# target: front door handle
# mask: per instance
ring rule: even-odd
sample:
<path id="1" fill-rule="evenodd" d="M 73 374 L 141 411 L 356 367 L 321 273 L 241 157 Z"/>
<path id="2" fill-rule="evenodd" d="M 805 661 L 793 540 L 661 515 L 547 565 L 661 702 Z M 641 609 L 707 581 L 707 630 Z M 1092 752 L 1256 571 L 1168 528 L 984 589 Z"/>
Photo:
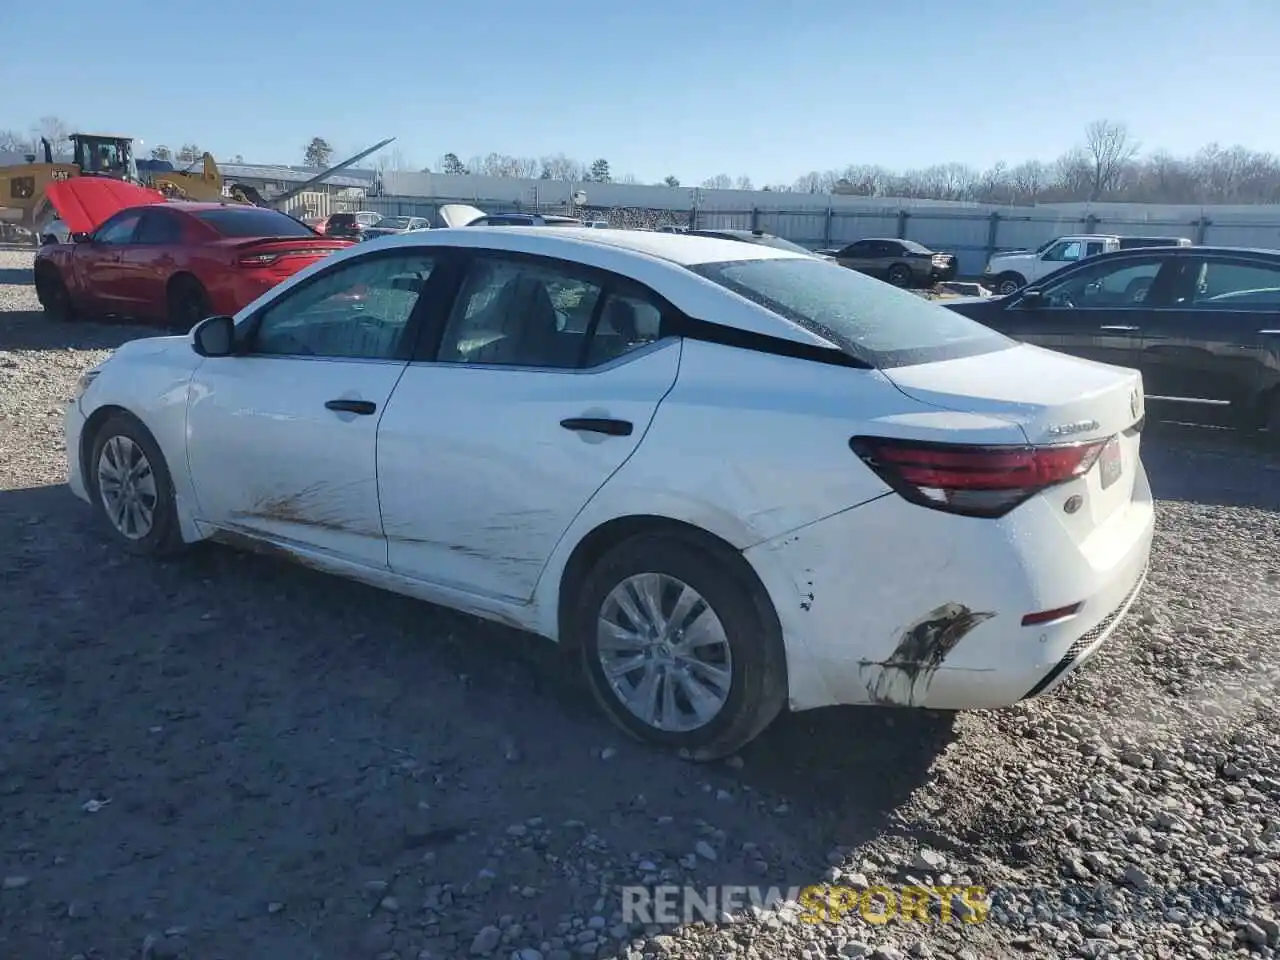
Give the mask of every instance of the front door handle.
<path id="1" fill-rule="evenodd" d="M 1140 328 L 1136 326 L 1126 325 L 1103 325 L 1099 329 L 1108 331 L 1131 332 L 1138 331 Z"/>
<path id="2" fill-rule="evenodd" d="M 571 418 L 560 421 L 560 425 L 568 430 L 598 433 L 610 436 L 630 436 L 633 431 L 633 424 L 629 421 L 607 418 Z"/>
<path id="3" fill-rule="evenodd" d="M 1257 335 L 1280 336 L 1280 329 L 1262 329 L 1257 331 Z"/>
<path id="4" fill-rule="evenodd" d="M 354 413 L 360 415 L 370 415 L 376 412 L 377 407 L 374 402 L 365 400 L 347 399 L 335 399 L 326 402 L 324 407 L 333 411 Z"/>

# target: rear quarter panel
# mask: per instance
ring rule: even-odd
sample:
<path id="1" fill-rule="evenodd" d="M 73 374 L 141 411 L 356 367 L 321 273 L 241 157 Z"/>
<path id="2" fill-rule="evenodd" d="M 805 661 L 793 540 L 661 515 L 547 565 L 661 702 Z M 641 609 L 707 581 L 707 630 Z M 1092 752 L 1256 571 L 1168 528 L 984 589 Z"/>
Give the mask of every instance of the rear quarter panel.
<path id="1" fill-rule="evenodd" d="M 576 543 L 601 524 L 625 516 L 654 516 L 685 522 L 715 535 L 741 550 L 890 493 L 889 488 L 850 451 L 849 438 L 861 432 L 934 439 L 942 432 L 954 439 L 1004 443 L 1022 436 L 1007 421 L 929 407 L 902 394 L 881 372 L 826 365 L 685 339 L 676 385 L 662 402 L 636 453 L 589 501 L 559 543 L 539 583 L 539 606 L 544 634 L 556 637 L 555 598 L 563 568 Z"/>

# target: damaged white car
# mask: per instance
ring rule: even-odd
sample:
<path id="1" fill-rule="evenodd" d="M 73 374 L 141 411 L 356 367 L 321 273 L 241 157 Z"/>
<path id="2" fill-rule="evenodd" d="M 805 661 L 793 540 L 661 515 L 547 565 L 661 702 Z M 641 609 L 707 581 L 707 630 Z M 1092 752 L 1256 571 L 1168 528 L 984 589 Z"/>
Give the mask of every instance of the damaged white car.
<path id="1" fill-rule="evenodd" d="M 950 709 L 1001 707 L 1051 690 L 1113 632 L 1143 583 L 1153 531 L 1153 502 L 1139 453 L 1144 398 L 1139 374 L 1017 343 L 953 312 L 834 264 L 774 247 L 656 232 L 471 227 L 425 231 L 371 241 L 327 257 L 275 287 L 234 317 L 209 317 L 186 336 L 133 340 L 84 376 L 65 417 L 70 489 L 92 504 L 125 550 L 164 555 L 208 537 L 296 558 L 310 566 L 526 629 L 574 650 L 604 711 L 630 734 L 707 759 L 731 753 L 761 732 L 781 710 L 870 703 Z"/>

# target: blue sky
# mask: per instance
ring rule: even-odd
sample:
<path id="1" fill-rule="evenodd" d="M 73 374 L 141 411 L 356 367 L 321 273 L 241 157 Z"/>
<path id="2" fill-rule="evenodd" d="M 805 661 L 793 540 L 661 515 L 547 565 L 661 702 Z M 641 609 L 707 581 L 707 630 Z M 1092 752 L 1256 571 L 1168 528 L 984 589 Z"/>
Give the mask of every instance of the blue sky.
<path id="1" fill-rule="evenodd" d="M 49 4 L 1 0 L 0 31 L 7 40 L 0 62 L 0 89 L 23 91 L 0 100 L 0 129 L 27 129 L 39 115 L 58 115 L 80 128 L 133 135 L 150 146 L 193 141 L 222 159 L 240 153 L 249 161 L 299 163 L 305 142 L 320 134 L 346 155 L 389 135 L 407 163 L 434 166 L 444 153 L 541 155 L 560 151 L 587 162 L 605 156 L 616 177 L 629 172 L 650 183 L 672 173 L 688 184 L 720 173 L 749 176 L 758 184 L 791 181 L 808 171 L 868 162 L 903 168 L 955 160 L 976 165 L 1055 156 L 1079 140 L 1087 122 L 1103 117 L 1126 121 L 1144 148 L 1188 152 L 1211 140 L 1280 152 L 1280 129 L 1266 105 L 1280 85 L 1280 4 L 1273 0 L 1075 0 L 1055 4 L 1014 0 L 814 1 L 786 4 L 778 0 L 644 0 L 638 4 L 567 0 L 466 2 L 289 0 L 178 4 Z"/>

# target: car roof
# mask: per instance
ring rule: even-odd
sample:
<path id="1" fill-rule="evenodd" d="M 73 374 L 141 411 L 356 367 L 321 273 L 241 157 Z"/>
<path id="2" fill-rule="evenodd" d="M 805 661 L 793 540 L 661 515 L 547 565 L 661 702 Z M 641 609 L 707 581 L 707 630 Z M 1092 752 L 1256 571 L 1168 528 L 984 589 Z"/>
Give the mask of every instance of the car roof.
<path id="1" fill-rule="evenodd" d="M 1194 257 L 1204 255 L 1242 255 L 1280 262 L 1280 250 L 1261 248 L 1204 245 L 1180 246 L 1169 245 L 1126 249 L 1105 252 L 1076 262 L 1080 263 L 1129 259 L 1134 258 L 1148 258 L 1153 256 L 1170 257 Z"/>
<path id="2" fill-rule="evenodd" d="M 567 227 L 552 232 L 536 227 L 487 227 L 481 226 L 430 231 L 431 237 L 408 237 L 402 243 L 425 243 L 462 246 L 478 246 L 473 242 L 457 243 L 460 239 L 470 241 L 481 236 L 498 237 L 517 235 L 539 238 L 539 252 L 549 256 L 565 256 L 571 258 L 574 247 L 583 244 L 608 247 L 664 260 L 684 266 L 704 263 L 792 257 L 801 258 L 801 254 L 777 248 L 754 244 L 744 246 L 740 241 L 694 235 L 631 230 L 602 231 L 587 227 Z"/>

